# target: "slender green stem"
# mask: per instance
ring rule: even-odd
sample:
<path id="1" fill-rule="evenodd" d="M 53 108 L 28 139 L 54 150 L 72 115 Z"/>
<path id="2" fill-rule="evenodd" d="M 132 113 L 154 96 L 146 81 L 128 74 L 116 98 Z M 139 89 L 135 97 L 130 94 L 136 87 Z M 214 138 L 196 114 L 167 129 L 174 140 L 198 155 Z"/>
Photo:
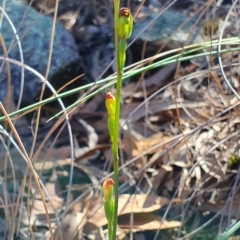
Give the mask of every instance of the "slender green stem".
<path id="1" fill-rule="evenodd" d="M 112 149 L 113 154 L 114 170 L 114 196 L 115 200 L 114 209 L 113 215 L 112 238 L 111 240 L 116 240 L 116 236 L 118 220 L 118 198 L 119 194 L 118 190 L 119 186 L 119 181 L 118 170 L 119 166 L 118 145 L 119 127 L 120 107 L 121 97 L 122 77 L 122 73 L 120 69 L 119 52 L 119 39 L 117 29 L 118 25 L 118 21 L 119 7 L 120 3 L 119 0 L 114 0 L 114 26 L 115 48 L 116 64 L 117 74 L 117 81 L 116 100 L 115 113 L 114 134 L 114 139 Z"/>
<path id="2" fill-rule="evenodd" d="M 118 198 L 119 194 L 118 190 L 119 186 L 119 169 L 119 162 L 118 147 L 119 127 L 120 108 L 121 92 L 121 74 L 119 74 L 117 82 L 116 102 L 116 106 L 114 130 L 114 140 L 112 148 L 113 155 L 114 169 L 114 194 L 114 201 L 115 201 L 113 217 L 113 227 L 112 240 L 114 240 L 116 239 L 116 235 L 118 219 Z"/>
<path id="3" fill-rule="evenodd" d="M 120 69 L 121 73 L 123 73 L 124 65 L 125 65 L 126 53 L 126 49 L 127 41 L 124 39 L 120 39 L 119 42 L 119 57 Z"/>
<path id="4" fill-rule="evenodd" d="M 112 223 L 113 222 L 109 223 L 108 224 L 108 233 L 109 239 L 112 239 L 112 226 L 113 228 Z"/>
<path id="5" fill-rule="evenodd" d="M 240 228 L 240 221 L 237 222 L 237 223 L 221 235 L 218 239 L 221 240 L 225 240 L 227 239 L 235 232 Z"/>

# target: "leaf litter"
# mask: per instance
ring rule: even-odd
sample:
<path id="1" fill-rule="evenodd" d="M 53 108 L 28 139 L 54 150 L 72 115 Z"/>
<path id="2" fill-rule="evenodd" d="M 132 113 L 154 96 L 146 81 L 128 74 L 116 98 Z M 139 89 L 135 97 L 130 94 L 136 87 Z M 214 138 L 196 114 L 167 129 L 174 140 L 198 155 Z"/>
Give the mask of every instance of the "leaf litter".
<path id="1" fill-rule="evenodd" d="M 223 231 L 227 225 L 226 219 L 238 219 L 240 215 L 238 200 L 239 196 L 239 187 L 234 186 L 238 170 L 229 164 L 229 160 L 233 155 L 239 156 L 239 107 L 237 98 L 230 90 L 223 78 L 216 57 L 208 57 L 207 59 L 193 60 L 185 64 L 168 66 L 144 76 L 140 84 L 132 81 L 124 86 L 122 95 L 123 99 L 121 119 L 122 124 L 120 150 L 121 159 L 118 239 L 127 239 L 130 234 L 140 232 L 142 239 L 147 239 L 147 231 L 173 231 L 171 240 L 186 235 L 202 226 L 204 215 L 220 213 L 224 221 L 218 227 Z M 46 201 L 54 230 L 54 239 L 103 239 L 106 235 L 106 221 L 103 210 L 103 200 L 100 192 L 102 179 L 111 172 L 111 159 L 106 122 L 107 116 L 103 106 L 104 96 L 101 94 L 75 109 L 71 122 L 74 134 L 75 163 L 73 185 L 68 187 L 69 169 L 71 163 L 69 143 L 65 141 L 65 134 L 58 138 L 55 148 L 46 143 L 33 165 L 43 181 L 50 196 Z M 18 209 L 16 225 L 20 224 L 20 231 L 23 236 L 27 235 L 27 227 L 32 226 L 36 239 L 38 230 L 46 240 L 49 235 L 46 222 L 43 203 L 33 182 L 27 182 L 26 189 L 20 194 L 21 183 L 27 167 L 21 155 L 16 149 L 10 149 L 9 153 L 15 164 L 10 165 L 10 158 L 1 152 L 0 161 L 7 170 L 2 169 L 1 174 L 6 182 L 6 186 L 2 186 L 0 193 L 4 203 L 2 207 L 12 205 Z M 234 87 L 238 92 L 238 53 L 229 53 L 222 56 L 224 70 Z M 71 204 L 66 204 L 66 192 L 71 187 Z M 13 211 L 3 213 L 10 219 L 14 216 Z M 23 198 L 17 207 L 16 196 Z M 61 216 L 59 224 L 55 218 L 55 214 Z M 149 44 L 149 51 L 156 46 Z M 27 172 L 27 180 L 32 175 Z M 157 94 L 149 100 L 153 93 Z M 47 1 L 51 6 L 53 1 Z M 12 171 L 16 172 L 14 177 Z"/>

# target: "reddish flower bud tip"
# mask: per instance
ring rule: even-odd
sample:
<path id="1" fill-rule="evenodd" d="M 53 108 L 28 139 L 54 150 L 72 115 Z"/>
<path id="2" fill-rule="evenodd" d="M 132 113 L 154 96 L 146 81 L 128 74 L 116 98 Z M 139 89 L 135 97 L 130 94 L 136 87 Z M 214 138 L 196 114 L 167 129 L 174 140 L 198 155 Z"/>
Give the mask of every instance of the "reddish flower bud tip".
<path id="1" fill-rule="evenodd" d="M 129 17 L 130 13 L 129 9 L 125 7 L 124 7 L 120 9 L 119 12 L 119 16 L 123 16 L 127 18 Z"/>
<path id="2" fill-rule="evenodd" d="M 127 40 L 131 35 L 133 27 L 133 18 L 130 9 L 124 7 L 119 10 L 118 27 L 117 29 L 119 37 L 122 39 L 123 39 Z"/>
<path id="3" fill-rule="evenodd" d="M 114 182 L 113 179 L 109 178 L 105 180 L 103 184 L 104 189 L 106 189 L 106 190 L 110 188 L 112 186 L 114 186 Z"/>
<path id="4" fill-rule="evenodd" d="M 114 182 L 113 179 L 109 178 L 105 180 L 103 184 L 103 192 L 105 200 L 106 201 L 110 201 L 112 199 L 112 195 L 114 186 Z"/>
<path id="5" fill-rule="evenodd" d="M 106 98 L 109 99 L 113 99 L 114 97 L 112 93 L 113 92 L 107 91 L 106 94 Z"/>

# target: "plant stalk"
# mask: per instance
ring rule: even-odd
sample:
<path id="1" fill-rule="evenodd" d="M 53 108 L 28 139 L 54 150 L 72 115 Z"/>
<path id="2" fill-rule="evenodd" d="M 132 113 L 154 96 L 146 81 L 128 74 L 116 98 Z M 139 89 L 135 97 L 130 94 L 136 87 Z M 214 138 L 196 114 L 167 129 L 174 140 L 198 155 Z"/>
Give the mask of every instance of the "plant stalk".
<path id="1" fill-rule="evenodd" d="M 112 239 L 110 240 L 116 240 L 116 236 L 118 220 L 118 203 L 119 191 L 118 193 L 119 185 L 119 178 L 118 174 L 119 162 L 118 148 L 119 126 L 120 109 L 121 97 L 122 77 L 122 73 L 120 68 L 119 49 L 119 40 L 117 28 L 118 28 L 118 21 L 119 9 L 120 1 L 118 0 L 114 0 L 114 29 L 115 47 L 116 65 L 117 73 L 117 77 L 116 98 L 115 114 L 114 131 L 114 139 L 112 147 L 113 156 L 114 176 L 114 203 L 115 201 L 114 207 L 113 218 L 112 235 Z"/>

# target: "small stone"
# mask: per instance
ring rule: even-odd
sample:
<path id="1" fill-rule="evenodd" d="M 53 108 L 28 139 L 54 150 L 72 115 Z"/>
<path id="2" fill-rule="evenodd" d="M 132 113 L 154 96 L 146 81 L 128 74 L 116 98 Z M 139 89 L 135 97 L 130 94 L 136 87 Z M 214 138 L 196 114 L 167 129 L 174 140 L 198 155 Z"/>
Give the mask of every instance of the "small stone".
<path id="1" fill-rule="evenodd" d="M 157 12 L 153 12 L 145 13 L 143 17 L 137 17 L 135 20 L 135 24 L 133 28 L 133 32 L 131 38 L 132 40 L 136 37 L 141 40 L 150 42 L 159 41 L 162 43 L 166 43 L 169 39 L 173 42 L 176 47 L 180 46 L 188 40 L 188 43 L 196 42 L 201 41 L 201 39 L 198 33 L 198 27 L 194 27 L 196 21 L 196 17 L 193 17 L 190 19 L 183 13 L 172 10 L 168 10 L 159 15 L 159 11 Z M 193 28 L 193 34 L 189 39 L 190 30 Z M 144 32 L 141 31 L 145 28 Z"/>
<path id="2" fill-rule="evenodd" d="M 51 34 L 53 22 L 52 17 L 40 14 L 36 10 L 17 0 L 7 0 L 5 10 L 11 20 L 19 35 L 23 53 L 24 63 L 43 75 L 44 76 L 46 71 L 50 48 Z M 60 22 L 56 22 L 55 29 L 54 40 L 51 64 L 48 79 L 51 83 L 51 78 L 60 71 L 75 62 L 79 61 L 79 54 L 73 37 L 70 32 L 68 32 Z M 25 69 L 23 96 L 22 94 L 22 103 L 25 105 L 30 104 L 36 101 L 40 94 L 42 86 L 42 81 L 32 73 Z M 4 16 L 1 28 L 1 33 L 7 49 L 11 46 L 8 56 L 10 58 L 20 61 L 20 54 L 15 35 L 10 25 Z M 18 100 L 20 92 L 21 76 L 21 67 L 10 62 L 11 72 L 11 79 L 13 98 L 15 104 Z M 5 61 L 1 60 L 0 71 L 0 102 L 5 100 L 8 89 L 6 64 L 4 63 L 1 68 L 1 64 Z M 1 46 L 0 51 L 1 56 L 4 56 L 2 48 Z M 0 4 L 2 5 L 2 0 L 0 0 Z"/>

